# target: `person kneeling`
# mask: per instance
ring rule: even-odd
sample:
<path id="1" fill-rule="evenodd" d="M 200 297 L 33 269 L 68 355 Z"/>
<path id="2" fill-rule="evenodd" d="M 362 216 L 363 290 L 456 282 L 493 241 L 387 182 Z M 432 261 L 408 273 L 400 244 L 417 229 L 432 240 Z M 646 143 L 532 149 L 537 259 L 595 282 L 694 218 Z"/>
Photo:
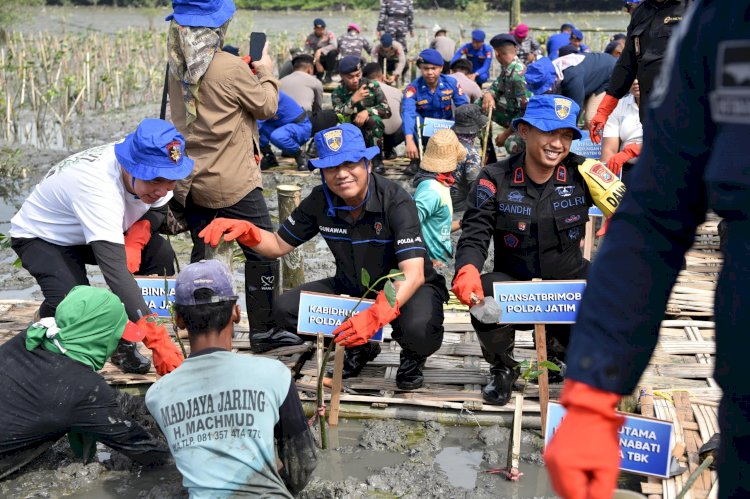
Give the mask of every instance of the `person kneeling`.
<path id="1" fill-rule="evenodd" d="M 404 275 L 404 279 L 396 282 L 396 305 L 391 307 L 381 287 L 374 305 L 344 322 L 334 333 L 336 342 L 346 347 L 344 377 L 356 377 L 368 361 L 374 359 L 380 351 L 380 345 L 367 342 L 385 324 L 392 323 L 394 338 L 402 347 L 400 364 L 396 377 L 397 386 L 403 390 L 420 388 L 424 380 L 422 370 L 426 359 L 440 347 L 443 335 L 443 304 L 448 298 L 444 278 L 436 273 L 426 253 L 415 203 L 406 191 L 397 184 L 381 176 L 372 174 L 370 161 L 380 150 L 376 147 L 366 147 L 361 131 L 354 125 L 347 123 L 318 132 L 314 137 L 320 158 L 309 162 L 321 171 L 322 181 L 281 226 L 276 234 L 262 230 L 248 222 L 217 218 L 200 235 L 209 244 L 216 246 L 223 236 L 225 241 L 237 240 L 265 256 L 279 258 L 320 233 L 333 253 L 337 268 L 334 277 L 307 283 L 283 294 L 274 302 L 274 317 L 277 328 L 264 335 L 254 334 L 251 339 L 253 351 L 264 351 L 287 343 L 292 331 L 296 331 L 300 293 L 306 291 L 362 296 L 366 289 L 360 278 L 364 269 L 375 280 L 397 267 Z"/>
<path id="2" fill-rule="evenodd" d="M 175 287 L 175 319 L 178 326 L 188 330 L 191 353 L 182 366 L 153 385 L 146 394 L 146 405 L 167 438 L 178 469 L 183 476 L 183 485 L 189 489 L 191 497 L 214 497 L 228 495 L 291 497 L 303 490 L 317 463 L 314 440 L 308 426 L 291 373 L 281 362 L 273 359 L 232 353 L 233 324 L 239 322 L 240 312 L 228 267 L 215 260 L 190 263 L 178 276 Z M 277 470 L 276 447 L 282 467 Z"/>

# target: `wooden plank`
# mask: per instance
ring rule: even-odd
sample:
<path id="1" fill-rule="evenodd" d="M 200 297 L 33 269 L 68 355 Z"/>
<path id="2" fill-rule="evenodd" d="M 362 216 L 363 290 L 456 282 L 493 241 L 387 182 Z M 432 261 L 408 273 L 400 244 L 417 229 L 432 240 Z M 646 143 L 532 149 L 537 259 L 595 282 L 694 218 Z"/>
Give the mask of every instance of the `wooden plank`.
<path id="1" fill-rule="evenodd" d="M 336 344 L 334 352 L 334 370 L 331 388 L 331 406 L 329 416 L 329 422 L 331 426 L 338 426 L 340 398 L 342 389 L 342 377 L 345 352 L 345 348 L 339 344 Z"/>

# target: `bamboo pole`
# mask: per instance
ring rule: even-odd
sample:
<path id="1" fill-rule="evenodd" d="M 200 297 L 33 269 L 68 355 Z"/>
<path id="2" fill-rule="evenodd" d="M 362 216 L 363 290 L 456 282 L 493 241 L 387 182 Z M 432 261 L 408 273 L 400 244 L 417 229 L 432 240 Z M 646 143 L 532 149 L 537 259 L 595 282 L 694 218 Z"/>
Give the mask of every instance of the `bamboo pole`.
<path id="1" fill-rule="evenodd" d="M 334 368 L 333 377 L 331 388 L 331 405 L 328 422 L 332 426 L 337 426 L 338 424 L 340 405 L 340 400 L 342 388 L 343 362 L 344 363 L 345 348 L 338 344 L 337 344 L 335 348 Z"/>

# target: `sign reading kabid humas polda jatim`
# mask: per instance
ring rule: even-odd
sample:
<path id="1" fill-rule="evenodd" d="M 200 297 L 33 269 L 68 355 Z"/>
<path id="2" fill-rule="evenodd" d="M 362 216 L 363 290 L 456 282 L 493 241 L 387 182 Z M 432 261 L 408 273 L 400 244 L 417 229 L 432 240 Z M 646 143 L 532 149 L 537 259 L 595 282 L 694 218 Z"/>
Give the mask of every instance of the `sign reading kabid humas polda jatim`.
<path id="1" fill-rule="evenodd" d="M 141 288 L 142 297 L 152 312 L 157 314 L 160 317 L 171 317 L 167 303 L 173 303 L 175 299 L 175 278 L 166 278 L 166 287 L 165 284 L 165 278 L 151 277 L 135 277 L 137 285 Z"/>
<path id="2" fill-rule="evenodd" d="M 334 330 L 346 320 L 347 316 L 360 299 L 335 295 L 302 291 L 300 295 L 297 332 L 301 334 L 315 334 L 322 333 L 327 336 L 331 336 Z M 361 312 L 371 306 L 374 300 L 364 299 L 357 307 L 353 315 Z M 383 331 L 381 327 L 369 341 L 383 341 Z"/>
<path id="3" fill-rule="evenodd" d="M 499 282 L 493 283 L 494 296 L 502 309 L 502 322 L 509 324 L 559 324 L 575 322 L 586 282 L 582 280 L 570 280 L 566 281 L 521 281 Z"/>
<path id="4" fill-rule="evenodd" d="M 620 458 L 620 469 L 624 471 L 663 478 L 668 478 L 671 464 L 671 453 L 673 442 L 673 424 L 669 422 L 632 414 L 617 413 L 625 417 L 625 421 L 619 432 Z M 565 415 L 566 411 L 564 407 L 557 402 L 549 401 L 545 434 L 545 445 L 548 444 Z"/>

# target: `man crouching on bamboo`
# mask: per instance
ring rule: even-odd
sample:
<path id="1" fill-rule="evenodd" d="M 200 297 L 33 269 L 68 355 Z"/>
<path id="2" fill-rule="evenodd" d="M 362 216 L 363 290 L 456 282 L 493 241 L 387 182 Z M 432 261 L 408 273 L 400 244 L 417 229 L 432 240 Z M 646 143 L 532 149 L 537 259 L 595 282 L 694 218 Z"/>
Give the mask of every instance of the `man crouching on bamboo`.
<path id="1" fill-rule="evenodd" d="M 270 258 L 282 257 L 320 232 L 336 260 L 336 275 L 332 277 L 304 284 L 285 293 L 274 304 L 275 328 L 262 335 L 253 335 L 252 348 L 257 352 L 303 342 L 296 334 L 300 295 L 302 291 L 360 296 L 367 290 L 360 277 L 364 269 L 375 280 L 397 267 L 405 278 L 396 282 L 396 304 L 391 307 L 380 285 L 375 303 L 369 308 L 348 319 L 334 331 L 334 341 L 346 347 L 343 378 L 358 376 L 365 364 L 380 354 L 380 345 L 367 342 L 380 328 L 389 323 L 393 326 L 393 337 L 402 347 L 396 381 L 398 389 L 409 390 L 420 388 L 424 380 L 422 371 L 426 359 L 441 346 L 443 334 L 443 306 L 448 296 L 444 278 L 434 271 L 423 242 L 416 205 L 410 195 L 397 184 L 371 172 L 371 159 L 380 152 L 378 147 L 366 147 L 361 131 L 352 124 L 343 124 L 317 133 L 314 138 L 320 157 L 310 161 L 310 169 L 320 168 L 322 185 L 315 187 L 274 234 L 243 220 L 215 219 L 199 236 L 215 247 L 223 235 L 225 241 L 235 240 Z"/>

